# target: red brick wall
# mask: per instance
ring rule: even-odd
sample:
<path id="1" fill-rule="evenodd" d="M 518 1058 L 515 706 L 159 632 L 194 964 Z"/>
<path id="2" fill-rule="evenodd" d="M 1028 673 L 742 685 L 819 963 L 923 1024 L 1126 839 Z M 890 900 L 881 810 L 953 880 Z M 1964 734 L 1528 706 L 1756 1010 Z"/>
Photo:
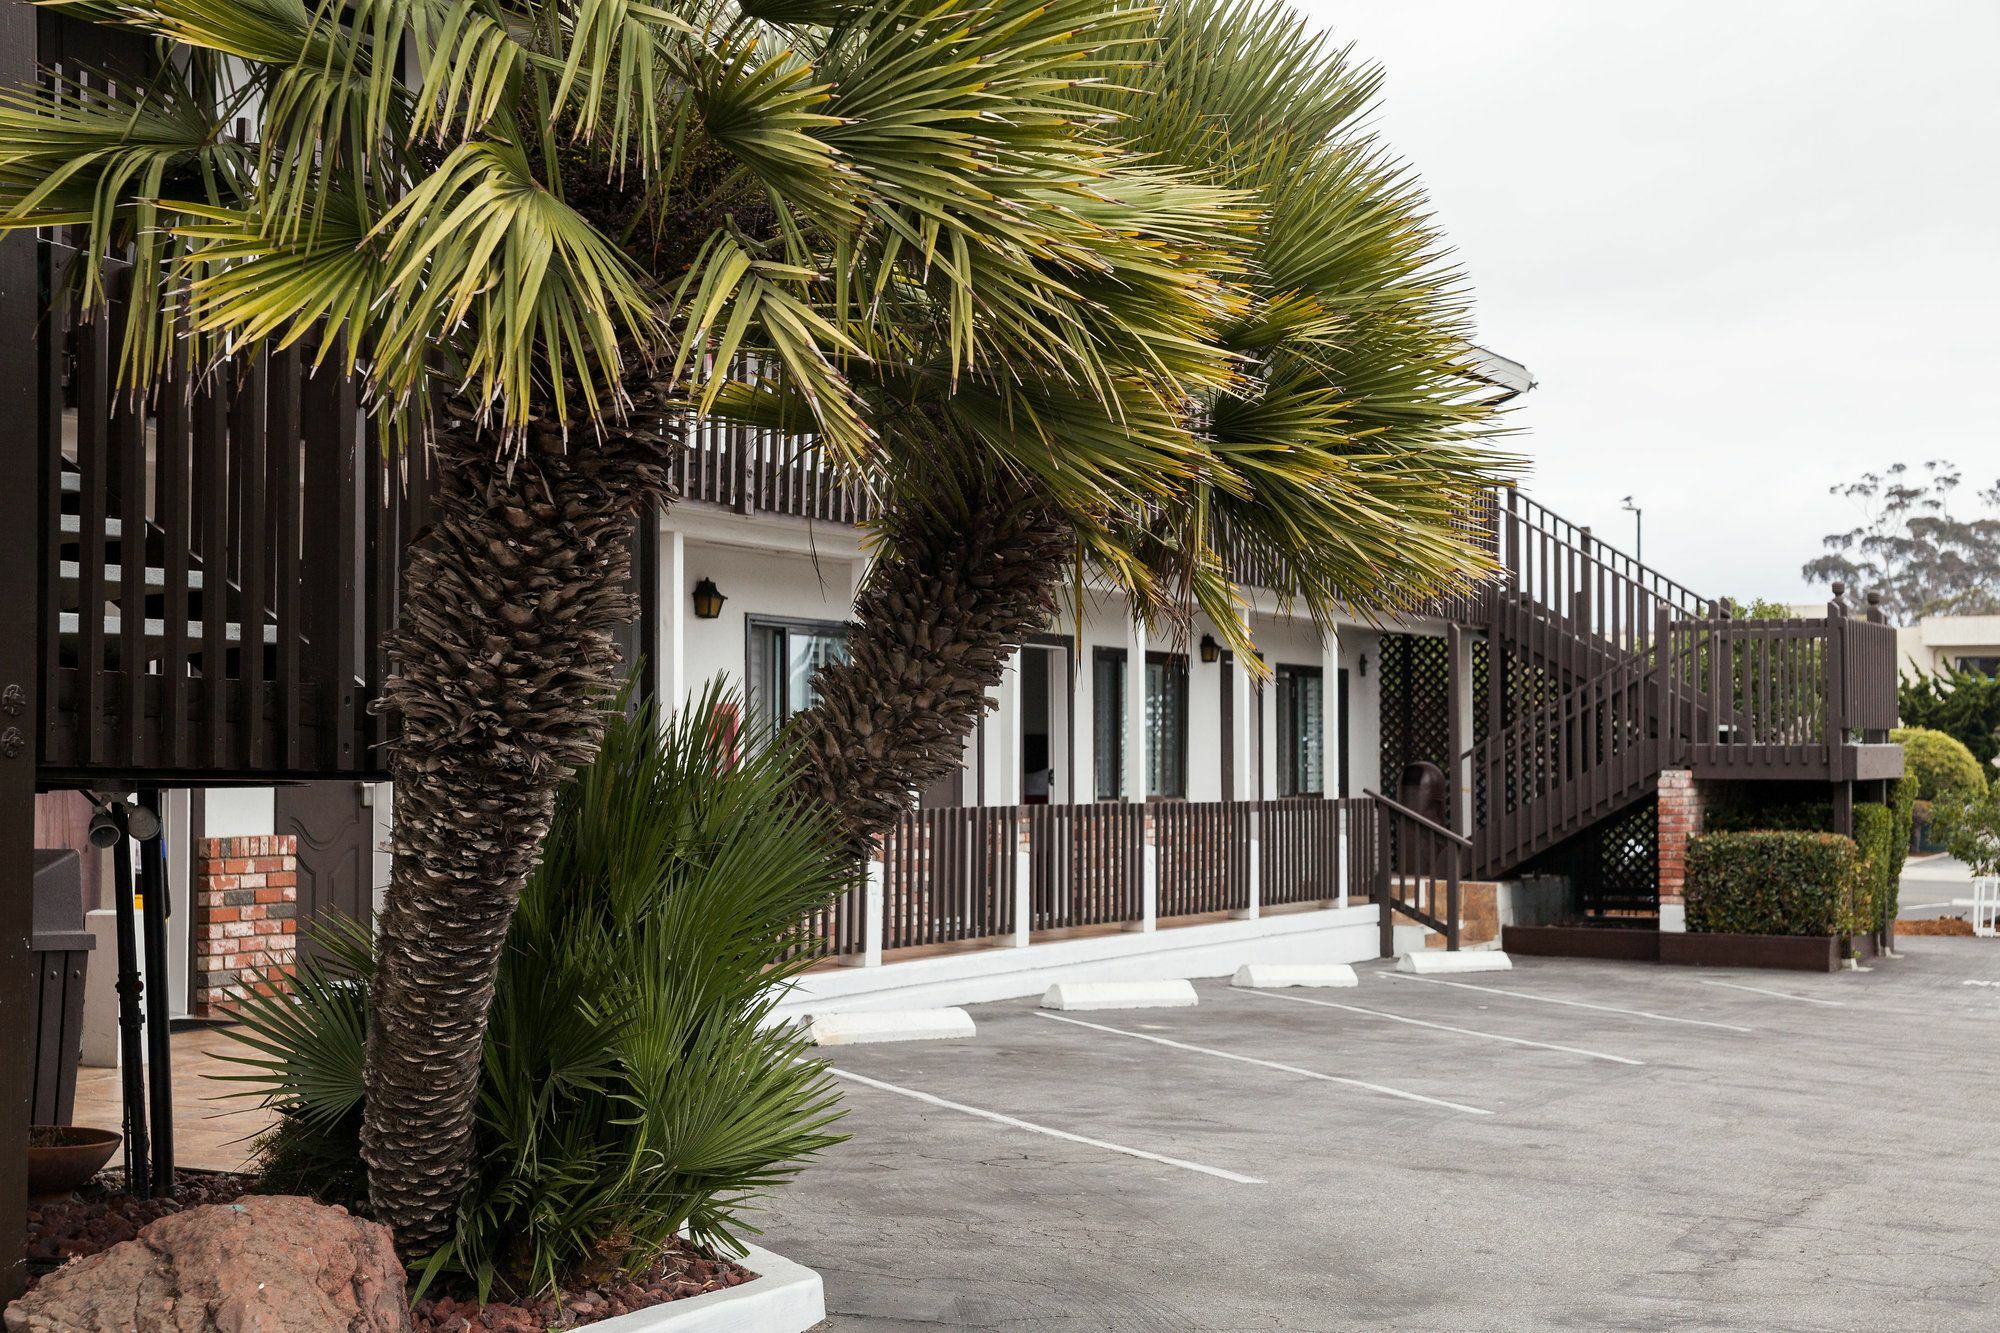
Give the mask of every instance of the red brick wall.
<path id="1" fill-rule="evenodd" d="M 1703 831 L 1704 797 L 1687 770 L 1665 770 L 1659 775 L 1658 798 L 1658 836 L 1659 898 L 1663 908 L 1684 906 L 1685 858 L 1688 840 Z"/>
<path id="2" fill-rule="evenodd" d="M 208 1017 L 255 988 L 282 986 L 293 970 L 296 957 L 297 839 L 290 835 L 201 839 L 194 846 L 192 939 L 194 952 L 193 1013 Z"/>

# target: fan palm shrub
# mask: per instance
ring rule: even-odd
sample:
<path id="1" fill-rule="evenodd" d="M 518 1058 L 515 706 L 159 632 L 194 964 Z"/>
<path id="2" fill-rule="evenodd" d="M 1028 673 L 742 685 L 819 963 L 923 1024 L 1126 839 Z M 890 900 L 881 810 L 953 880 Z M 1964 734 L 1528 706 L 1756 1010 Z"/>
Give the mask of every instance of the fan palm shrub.
<path id="1" fill-rule="evenodd" d="M 374 963 L 362 1138 L 373 1207 L 416 1247 L 443 1238 L 472 1168 L 476 1085 L 502 945 L 553 813 L 557 785 L 595 753 L 619 669 L 612 632 L 630 614 L 628 545 L 634 511 L 664 500 L 684 425 L 698 412 L 757 413 L 781 397 L 838 463 L 865 480 L 895 470 L 894 450 L 929 447 L 923 434 L 878 432 L 871 418 L 895 393 L 862 394 L 849 375 L 896 351 L 893 324 L 920 306 L 939 335 L 923 371 L 1007 399 L 1013 364 L 1053 412 L 1103 400 L 1160 431 L 1044 433 L 1032 467 L 1065 514 L 1116 514 L 1193 476 L 1197 460 L 1164 411 L 1189 367 L 1213 378 L 1204 328 L 1221 307 L 1202 261 L 1234 218 L 1211 188 L 1161 177 L 1098 129 L 1078 90 L 1128 59 L 1130 14 L 1118 0 L 974 0 L 958 6 L 830 0 L 37 0 L 65 20 L 113 25 L 157 48 L 145 77 L 45 83 L 0 94 L 0 228 L 71 227 L 80 243 L 62 293 L 89 319 L 106 308 L 109 256 L 131 263 L 131 306 L 118 341 L 123 388 L 153 392 L 183 358 L 201 368 L 256 340 L 307 347 L 321 373 L 359 376 L 369 409 L 435 454 L 434 520 L 409 548 L 381 707 L 394 717 L 395 860 Z M 758 382 L 732 383 L 725 372 L 748 352 L 774 371 Z"/>
<path id="2" fill-rule="evenodd" d="M 1134 11 L 1130 33 L 1142 61 L 1086 86 L 1104 138 L 1139 152 L 1161 180 L 1215 190 L 1249 225 L 1188 230 L 1211 248 L 1212 318 L 1174 329 L 1178 399 L 1120 400 L 1051 394 L 1016 376 L 1006 389 L 910 371 L 855 381 L 913 408 L 880 415 L 884 434 L 911 433 L 928 447 L 895 450 L 876 560 L 856 602 L 845 661 L 822 668 L 813 705 L 794 721 L 805 759 L 800 789 L 838 811 L 848 842 L 858 848 L 888 827 L 917 791 L 962 762 L 963 744 L 1022 637 L 1049 625 L 1063 584 L 1089 570 L 1131 594 L 1137 613 L 1184 633 L 1197 609 L 1253 664 L 1243 585 L 1256 583 L 1323 620 L 1340 611 L 1372 618 L 1407 610 L 1483 576 L 1491 563 L 1470 537 L 1474 517 L 1516 461 L 1492 449 L 1493 396 L 1475 379 L 1467 283 L 1449 262 L 1416 176 L 1365 127 L 1382 75 L 1314 31 L 1287 5 L 1266 0 L 1169 0 L 1156 11 Z M 1125 494 L 1117 505 L 1080 510 L 1048 486 L 1051 441 L 1083 437 L 1116 442 L 1154 435 L 1196 462 L 1168 491 Z M 900 348 L 870 360 L 870 372 L 923 364 L 938 335 L 919 304 L 895 322 Z"/>
<path id="3" fill-rule="evenodd" d="M 473 1178 L 429 1269 L 461 1273 L 482 1292 L 529 1293 L 645 1265 L 682 1228 L 699 1243 L 740 1250 L 749 1205 L 834 1141 L 835 1096 L 802 1031 L 771 1016 L 789 978 L 813 959 L 797 946 L 797 923 L 849 886 L 851 865 L 833 849 L 824 818 L 786 796 L 790 758 L 782 745 L 762 745 L 740 760 L 725 717 L 737 702 L 715 687 L 662 724 L 650 706 L 612 714 L 598 755 L 560 789 L 543 858 L 530 878 L 506 940 L 484 1052 Z M 281 1114 L 262 1161 L 265 1183 L 353 1203 L 359 1184 L 364 1043 L 373 959 L 365 932 L 335 926 L 323 961 L 303 962 L 293 996 L 250 1000 L 244 1008 L 247 1082 Z"/>

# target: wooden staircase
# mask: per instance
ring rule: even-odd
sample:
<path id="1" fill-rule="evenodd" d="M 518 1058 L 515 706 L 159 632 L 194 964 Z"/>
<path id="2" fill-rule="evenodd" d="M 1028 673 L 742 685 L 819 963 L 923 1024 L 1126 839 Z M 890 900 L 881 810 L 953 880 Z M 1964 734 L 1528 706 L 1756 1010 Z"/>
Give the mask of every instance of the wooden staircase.
<path id="1" fill-rule="evenodd" d="M 1500 505 L 1498 551 L 1507 577 L 1489 590 L 1480 614 L 1490 653 L 1486 735 L 1460 758 L 1477 795 L 1467 874 L 1483 879 L 1501 878 L 1650 798 L 1664 768 L 1691 768 L 1702 776 L 1848 781 L 1900 775 L 1900 756 L 1882 742 L 1895 722 L 1894 632 L 1872 608 L 1866 617 L 1848 617 L 1837 596 L 1824 620 L 1736 621 L 1728 605 L 1701 597 L 1516 492 Z"/>

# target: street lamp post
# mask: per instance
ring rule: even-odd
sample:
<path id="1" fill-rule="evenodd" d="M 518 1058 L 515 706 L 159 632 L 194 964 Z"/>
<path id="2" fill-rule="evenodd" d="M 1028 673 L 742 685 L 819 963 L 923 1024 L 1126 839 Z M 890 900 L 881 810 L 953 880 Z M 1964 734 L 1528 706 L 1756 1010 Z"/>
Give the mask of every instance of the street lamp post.
<path id="1" fill-rule="evenodd" d="M 1633 496 L 1629 495 L 1623 498 L 1622 509 L 1634 513 L 1635 525 L 1635 543 L 1634 560 L 1643 563 L 1643 509 L 1635 504 Z"/>

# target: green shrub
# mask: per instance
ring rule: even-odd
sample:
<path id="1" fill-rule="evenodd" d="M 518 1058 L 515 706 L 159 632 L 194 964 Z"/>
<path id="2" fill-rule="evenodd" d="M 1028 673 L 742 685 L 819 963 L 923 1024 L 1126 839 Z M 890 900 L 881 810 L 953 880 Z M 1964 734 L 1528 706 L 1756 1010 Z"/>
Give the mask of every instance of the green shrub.
<path id="1" fill-rule="evenodd" d="M 1902 676 L 1899 681 L 1898 714 L 1909 727 L 1934 729 L 1961 740 L 1990 777 L 1995 756 L 2000 753 L 2000 677 L 1989 677 L 1975 671 L 1938 671 L 1930 675 Z"/>
<path id="2" fill-rule="evenodd" d="M 1948 793 L 1934 804 L 1932 836 L 1943 844 L 1950 854 L 1968 865 L 1976 876 L 2000 875 L 2000 785 L 1977 794 L 1964 790 Z"/>
<path id="3" fill-rule="evenodd" d="M 1894 780 L 1889 786 L 1889 804 L 1894 820 L 1894 851 L 1887 898 L 1882 905 L 1882 920 L 1886 931 L 1899 914 L 1900 879 L 1912 846 L 1915 824 L 1916 784 L 1907 778 Z"/>
<path id="4" fill-rule="evenodd" d="M 1686 926 L 1690 932 L 1812 936 L 1839 933 L 1853 916 L 1853 903 L 1861 872 L 1860 856 L 1853 840 L 1836 834 L 1787 831 L 1709 833 L 1689 840 L 1685 870 Z"/>
<path id="5" fill-rule="evenodd" d="M 1946 792 L 1956 790 L 1983 792 L 1989 783 L 1979 763 L 1963 743 L 1948 734 L 1923 728 L 1901 728 L 1890 732 L 1890 738 L 1904 747 L 1906 776 L 1916 782 L 1916 799 L 1934 802 Z"/>
<path id="6" fill-rule="evenodd" d="M 1889 805 L 1858 802 L 1853 813 L 1854 840 L 1861 860 L 1861 876 L 1841 930 L 1847 934 L 1868 934 L 1883 928 L 1886 920 L 1880 913 L 1894 900 L 1900 861 L 1896 846 L 1897 822 L 1895 813 Z"/>
<path id="7" fill-rule="evenodd" d="M 562 788 L 542 856 L 511 927 L 496 988 L 478 1106 L 478 1164 L 452 1240 L 429 1259 L 424 1277 L 457 1272 L 483 1294 L 544 1292 L 573 1280 L 641 1267 L 683 1226 L 698 1243 L 740 1250 L 749 1203 L 795 1174 L 807 1158 L 839 1140 L 827 1130 L 839 1113 L 831 1081 L 796 1025 L 769 1022 L 784 982 L 814 959 L 797 947 L 799 922 L 845 889 L 850 877 L 821 818 L 793 807 L 784 792 L 789 754 L 774 744 L 735 759 L 730 729 L 714 722 L 733 702 L 714 689 L 662 728 L 649 708 L 615 713 L 597 759 Z M 259 1067 L 251 1077 L 283 1118 L 266 1147 L 264 1167 L 296 1186 L 354 1203 L 369 959 L 365 942 L 300 968 L 300 1001 L 252 1003 L 244 1015 Z"/>

